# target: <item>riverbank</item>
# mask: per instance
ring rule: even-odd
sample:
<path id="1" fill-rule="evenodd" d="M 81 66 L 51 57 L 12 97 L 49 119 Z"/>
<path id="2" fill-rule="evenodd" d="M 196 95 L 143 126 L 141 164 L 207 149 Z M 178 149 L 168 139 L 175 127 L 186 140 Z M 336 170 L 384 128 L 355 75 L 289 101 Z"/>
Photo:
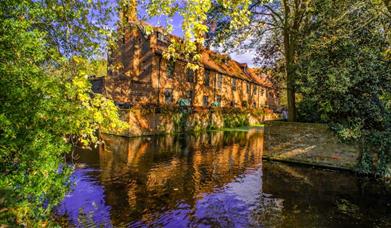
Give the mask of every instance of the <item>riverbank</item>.
<path id="1" fill-rule="evenodd" d="M 248 131 L 255 128 L 264 132 L 264 138 L 263 159 L 268 160 L 328 168 L 355 171 L 359 157 L 359 148 L 354 145 L 349 145 L 341 143 L 327 125 L 323 124 L 290 122 L 276 121 L 277 115 L 272 114 L 248 112 L 226 112 L 218 110 L 188 113 L 183 113 L 168 111 L 160 113 L 148 112 L 144 110 L 132 109 L 134 110 L 122 110 L 122 118 L 130 124 L 130 128 L 123 132 L 104 132 L 113 135 L 117 135 L 131 137 L 173 134 L 184 132 L 223 131 Z M 244 125 L 246 124 L 250 126 L 236 127 L 235 125 Z"/>
<path id="2" fill-rule="evenodd" d="M 263 159 L 268 160 L 278 161 L 329 168 L 354 171 L 359 158 L 359 148 L 355 145 L 349 145 L 341 143 L 325 124 L 301 123 L 296 123 L 277 121 L 273 121 L 265 123 L 264 134 L 264 148 Z"/>
<path id="3" fill-rule="evenodd" d="M 242 126 L 263 126 L 263 122 L 280 119 L 279 114 L 275 113 L 271 110 L 267 109 L 250 109 L 228 108 L 221 108 L 217 107 L 206 109 L 195 110 L 187 108 L 180 109 L 165 107 L 167 108 L 153 109 L 146 109 L 140 108 L 124 109 L 120 110 L 120 116 L 123 121 L 129 123 L 129 128 L 119 132 L 108 132 L 103 130 L 102 133 L 129 137 L 140 136 L 145 136 L 180 133 L 187 132 L 200 132 L 208 130 L 221 130 L 230 128 L 234 128 Z"/>

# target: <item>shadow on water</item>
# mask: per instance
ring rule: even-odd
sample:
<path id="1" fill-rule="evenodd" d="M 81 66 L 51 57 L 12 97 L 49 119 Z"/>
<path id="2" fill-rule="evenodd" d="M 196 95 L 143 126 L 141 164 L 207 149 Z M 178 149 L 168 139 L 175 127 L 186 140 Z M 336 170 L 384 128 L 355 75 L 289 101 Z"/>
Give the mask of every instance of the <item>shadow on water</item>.
<path id="1" fill-rule="evenodd" d="M 68 217 L 71 223 L 78 226 L 100 225 L 106 227 L 146 227 L 150 226 L 181 227 L 321 227 L 354 226 L 367 227 L 391 225 L 391 195 L 384 185 L 355 177 L 353 174 L 326 170 L 292 166 L 284 164 L 262 161 L 264 141 L 262 129 L 251 129 L 246 132 L 225 132 L 219 131 L 206 133 L 198 136 L 184 135 L 134 138 L 127 138 L 104 135 L 105 146 L 92 151 L 79 151 L 79 167 L 72 176 L 76 184 L 72 191 L 58 208 L 58 213 Z"/>

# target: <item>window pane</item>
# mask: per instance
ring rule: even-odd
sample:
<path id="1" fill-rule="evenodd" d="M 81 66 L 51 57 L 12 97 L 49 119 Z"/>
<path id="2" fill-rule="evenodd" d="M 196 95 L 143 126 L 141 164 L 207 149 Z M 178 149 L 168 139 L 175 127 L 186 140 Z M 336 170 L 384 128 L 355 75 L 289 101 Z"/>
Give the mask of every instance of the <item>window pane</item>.
<path id="1" fill-rule="evenodd" d="M 221 100 L 222 100 L 220 95 L 217 95 L 216 100 L 218 108 L 219 107 L 221 107 Z"/>
<path id="2" fill-rule="evenodd" d="M 191 83 L 194 83 L 194 71 L 189 69 L 188 71 L 187 69 L 187 81 Z"/>
<path id="3" fill-rule="evenodd" d="M 167 104 L 171 104 L 173 102 L 173 98 L 172 89 L 165 89 L 164 93 L 165 99 L 165 103 Z"/>
<path id="4" fill-rule="evenodd" d="M 208 106 L 208 96 L 203 96 L 203 106 L 206 107 Z"/>
<path id="5" fill-rule="evenodd" d="M 172 78 L 174 76 L 175 66 L 175 62 L 173 61 L 169 61 L 167 64 L 167 77 Z"/>
<path id="6" fill-rule="evenodd" d="M 221 74 L 217 74 L 217 88 L 222 89 L 222 85 L 223 75 Z"/>
<path id="7" fill-rule="evenodd" d="M 209 70 L 205 70 L 204 77 L 204 84 L 205 86 L 209 86 L 210 82 L 210 71 Z"/>
<path id="8" fill-rule="evenodd" d="M 160 32 L 159 31 L 157 37 L 158 35 L 158 41 L 165 42 L 167 42 L 167 40 L 164 34 Z"/>
<path id="9" fill-rule="evenodd" d="M 186 96 L 187 98 L 192 100 L 194 96 L 194 94 L 193 90 L 189 90 L 188 92 L 187 90 L 187 95 Z"/>

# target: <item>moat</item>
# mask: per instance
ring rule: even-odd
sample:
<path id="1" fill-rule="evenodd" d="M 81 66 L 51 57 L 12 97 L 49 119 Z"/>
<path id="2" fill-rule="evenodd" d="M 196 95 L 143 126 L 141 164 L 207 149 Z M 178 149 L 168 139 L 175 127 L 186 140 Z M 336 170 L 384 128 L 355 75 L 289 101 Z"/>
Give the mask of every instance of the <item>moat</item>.
<path id="1" fill-rule="evenodd" d="M 58 214 L 66 216 L 71 224 L 82 227 L 91 226 L 116 227 L 354 227 L 391 227 L 391 189 L 383 183 L 355 176 L 353 173 L 305 166 L 295 166 L 277 162 L 262 161 L 265 142 L 264 133 L 263 128 L 254 128 L 247 131 L 218 131 L 195 135 L 160 136 L 131 138 L 103 135 L 105 145 L 92 150 L 78 150 L 77 168 L 72 177 L 75 182 L 72 193 L 68 195 L 58 209 Z"/>

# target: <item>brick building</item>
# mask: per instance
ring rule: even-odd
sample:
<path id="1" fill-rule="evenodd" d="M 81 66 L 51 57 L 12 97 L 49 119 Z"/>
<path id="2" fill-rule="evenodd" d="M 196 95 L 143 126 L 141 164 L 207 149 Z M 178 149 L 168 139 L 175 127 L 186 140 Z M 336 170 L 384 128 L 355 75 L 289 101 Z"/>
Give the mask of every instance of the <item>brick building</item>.
<path id="1" fill-rule="evenodd" d="M 171 38 L 181 39 L 172 35 L 165 35 L 162 28 L 154 27 L 152 33 L 147 34 L 144 22 L 135 20 L 123 28 L 123 36 L 118 42 L 118 50 L 110 54 L 109 61 L 110 68 L 104 84 L 106 95 L 114 100 L 117 104 L 125 106 L 140 105 L 170 106 L 175 105 L 187 105 L 195 107 L 208 107 L 212 106 L 227 107 L 250 107 L 255 108 L 274 107 L 277 100 L 271 84 L 259 70 L 250 68 L 245 64 L 241 64 L 233 60 L 227 55 L 223 55 L 204 48 L 201 52 L 200 68 L 196 71 L 188 70 L 184 59 L 176 59 L 176 61 L 170 61 L 163 58 L 163 52 L 169 47 Z"/>

